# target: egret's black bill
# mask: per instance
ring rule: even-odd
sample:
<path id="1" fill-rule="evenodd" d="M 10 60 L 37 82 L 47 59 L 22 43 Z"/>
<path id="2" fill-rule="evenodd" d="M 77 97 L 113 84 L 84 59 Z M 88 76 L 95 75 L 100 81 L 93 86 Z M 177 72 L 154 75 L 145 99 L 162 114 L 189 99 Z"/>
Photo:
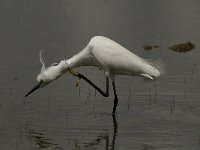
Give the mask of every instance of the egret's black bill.
<path id="1" fill-rule="evenodd" d="M 41 86 L 42 82 L 40 82 L 32 88 L 25 96 L 26 97 L 32 93 L 36 90 Z"/>

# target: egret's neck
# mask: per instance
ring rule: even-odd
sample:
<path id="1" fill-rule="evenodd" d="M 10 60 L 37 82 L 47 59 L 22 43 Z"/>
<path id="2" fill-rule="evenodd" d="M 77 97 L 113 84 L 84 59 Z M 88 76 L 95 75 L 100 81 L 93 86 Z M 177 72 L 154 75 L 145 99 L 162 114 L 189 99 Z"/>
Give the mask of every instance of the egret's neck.
<path id="1" fill-rule="evenodd" d="M 87 47 L 85 49 L 81 51 L 77 54 L 70 58 L 71 59 L 66 60 L 66 62 L 69 66 L 71 68 L 76 68 L 82 66 L 89 66 L 91 61 L 92 56 L 91 56 Z"/>
<path id="2" fill-rule="evenodd" d="M 68 67 L 73 68 L 79 67 L 78 64 L 78 59 L 76 55 L 70 58 L 71 59 L 66 60 L 66 65 L 67 63 Z"/>

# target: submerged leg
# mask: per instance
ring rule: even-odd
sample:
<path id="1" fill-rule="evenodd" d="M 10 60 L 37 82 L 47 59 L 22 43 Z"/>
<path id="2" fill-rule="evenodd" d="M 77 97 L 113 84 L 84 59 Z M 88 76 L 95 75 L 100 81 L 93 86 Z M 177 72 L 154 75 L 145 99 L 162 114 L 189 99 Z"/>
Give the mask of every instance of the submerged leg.
<path id="1" fill-rule="evenodd" d="M 98 87 L 91 81 L 86 77 L 83 75 L 79 73 L 77 75 L 79 78 L 84 80 L 96 89 L 99 93 L 105 97 L 108 97 L 109 95 L 109 78 L 107 75 L 106 78 L 106 92 L 105 92 Z"/>
<path id="2" fill-rule="evenodd" d="M 114 116 L 118 103 L 118 99 L 116 91 L 115 82 L 113 80 L 112 83 L 114 94 L 114 104 L 112 113 Z"/>

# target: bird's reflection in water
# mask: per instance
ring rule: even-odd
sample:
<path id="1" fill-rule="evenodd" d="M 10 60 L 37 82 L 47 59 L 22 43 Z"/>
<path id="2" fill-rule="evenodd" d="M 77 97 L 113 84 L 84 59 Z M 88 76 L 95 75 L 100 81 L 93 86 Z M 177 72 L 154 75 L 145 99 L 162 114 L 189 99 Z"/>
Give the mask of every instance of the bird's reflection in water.
<path id="1" fill-rule="evenodd" d="M 86 149 L 84 150 L 91 149 L 95 149 L 101 144 L 105 142 L 105 149 L 108 150 L 114 150 L 115 148 L 115 143 L 117 135 L 118 125 L 117 120 L 115 115 L 112 115 L 113 125 L 113 133 L 111 137 L 112 139 L 112 141 L 110 143 L 109 134 L 107 133 L 102 133 L 95 139 L 90 142 L 85 143 L 84 142 L 83 147 L 78 144 L 79 143 L 75 143 L 75 149 L 73 150 L 77 150 Z M 53 143 L 51 139 L 47 138 L 47 137 L 44 133 L 38 132 L 35 130 L 28 128 L 30 127 L 25 127 L 26 133 L 26 137 L 30 140 L 31 146 L 33 141 L 35 146 L 36 144 L 37 148 L 37 149 L 48 150 L 57 150 L 64 149 L 61 147 L 57 144 Z"/>
<path id="2" fill-rule="evenodd" d="M 53 143 L 52 143 L 50 139 L 46 138 L 45 134 L 41 133 L 27 127 L 25 129 L 27 134 L 26 137 L 30 140 L 31 144 L 33 140 L 36 143 L 34 143 L 37 147 L 37 149 L 46 150 L 57 150 L 64 149 L 57 144 Z"/>
<path id="3" fill-rule="evenodd" d="M 107 133 L 103 135 L 98 136 L 98 138 L 88 143 L 85 143 L 85 149 L 92 149 L 92 147 L 96 147 L 100 144 L 105 141 L 105 146 L 106 150 L 114 150 L 115 148 L 115 141 L 117 136 L 118 124 L 116 118 L 116 116 L 114 115 L 112 115 L 113 123 L 113 130 L 112 141 L 110 144 L 109 137 L 108 133 Z"/>

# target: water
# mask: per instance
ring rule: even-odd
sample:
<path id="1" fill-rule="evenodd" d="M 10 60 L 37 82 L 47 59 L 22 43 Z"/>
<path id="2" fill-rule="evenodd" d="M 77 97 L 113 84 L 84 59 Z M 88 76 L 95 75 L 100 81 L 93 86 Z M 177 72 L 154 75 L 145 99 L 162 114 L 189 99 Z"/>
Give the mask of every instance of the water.
<path id="1" fill-rule="evenodd" d="M 199 75 L 200 55 L 199 51 L 200 2 L 196 0 L 151 1 L 137 0 L 90 0 L 86 1 L 62 0 L 0 0 L 0 67 L 1 71 L 0 78 L 0 148 L 9 150 L 13 149 L 22 150 L 43 149 L 47 150 L 54 149 L 94 150 L 98 149 L 133 150 L 186 150 L 191 149 L 195 150 L 200 148 L 200 104 L 199 97 L 200 82 Z M 160 59 L 165 65 L 165 74 L 155 82 L 147 82 L 140 78 L 121 76 L 116 78 L 116 83 L 119 100 L 116 117 L 112 117 L 111 113 L 113 104 L 112 88 L 110 88 L 111 96 L 107 99 L 97 93 L 82 80 L 78 88 L 75 87 L 76 79 L 68 74 L 25 99 L 23 95 L 35 84 L 37 74 L 40 70 L 39 51 L 45 49 L 45 58 L 47 65 L 70 57 L 81 50 L 88 43 L 89 39 L 96 35 L 104 35 L 118 42 L 135 53 L 144 58 L 156 60 Z M 102 88 L 106 87 L 103 72 L 91 67 L 77 69 Z M 197 47 L 188 53 L 179 53 L 169 50 L 168 47 L 174 44 L 187 42 L 192 41 Z M 148 44 L 157 45 L 160 47 L 147 52 L 142 47 Z"/>

